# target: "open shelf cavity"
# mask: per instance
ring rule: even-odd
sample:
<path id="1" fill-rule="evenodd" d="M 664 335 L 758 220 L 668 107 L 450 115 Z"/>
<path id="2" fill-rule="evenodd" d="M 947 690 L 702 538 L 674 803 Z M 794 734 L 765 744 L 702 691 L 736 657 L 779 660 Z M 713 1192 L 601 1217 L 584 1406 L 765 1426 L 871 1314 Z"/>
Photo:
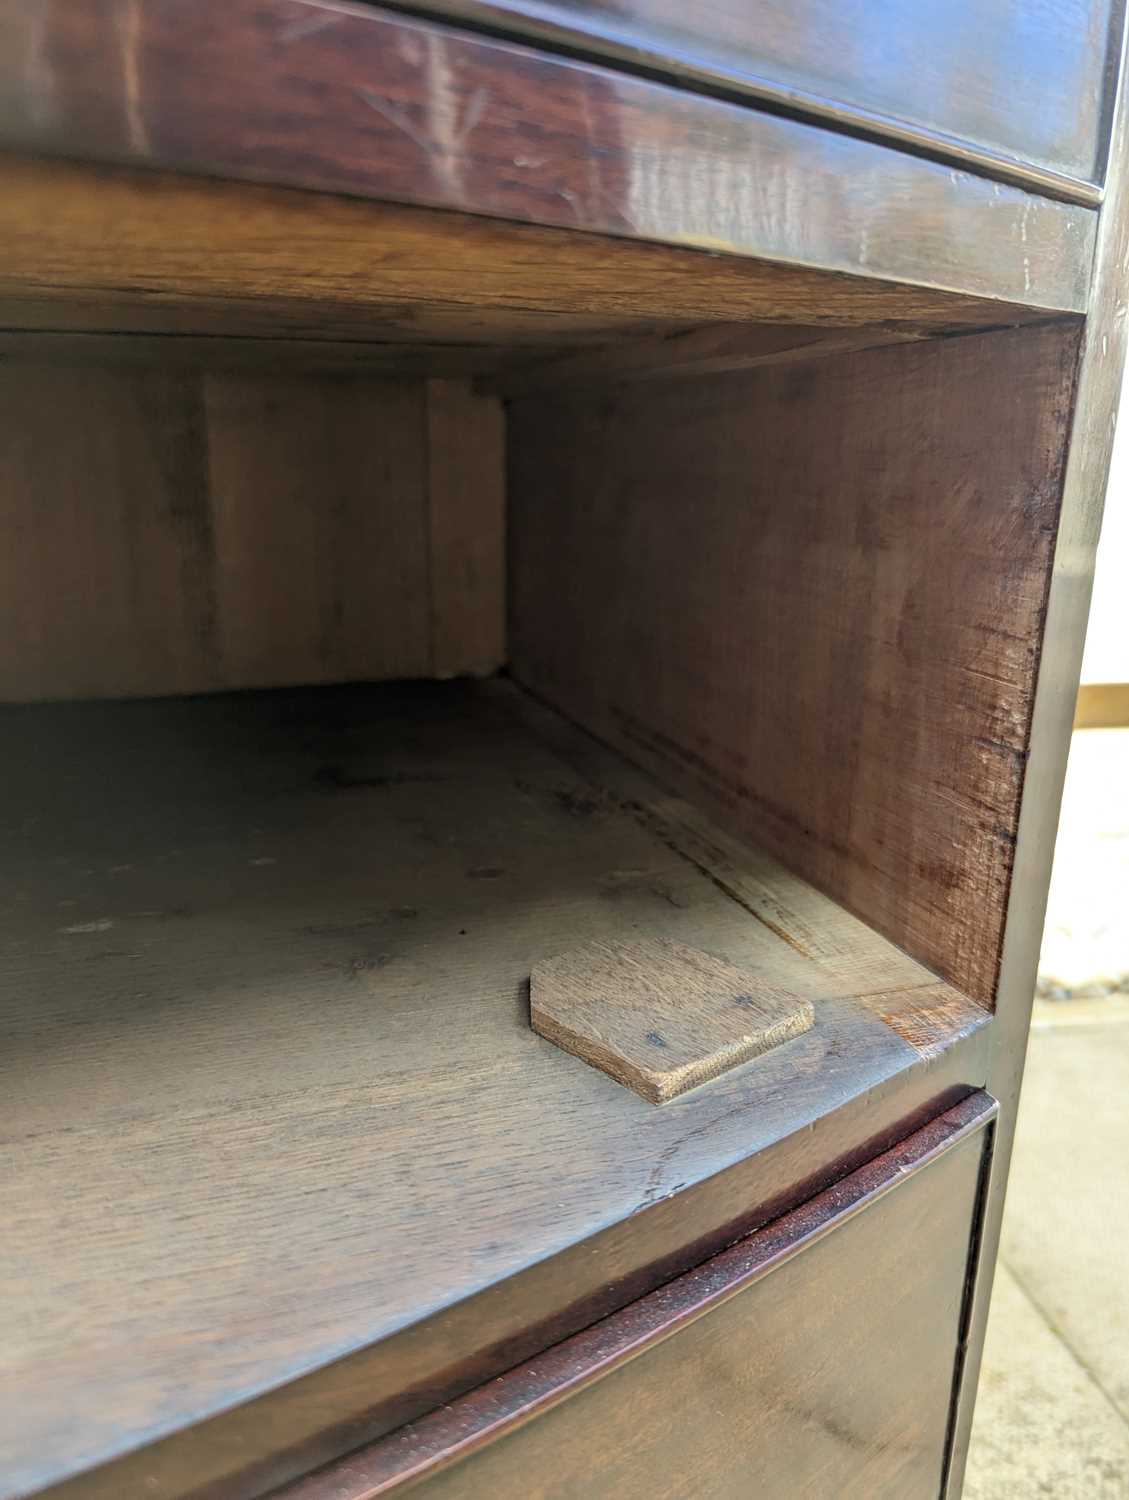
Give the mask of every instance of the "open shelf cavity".
<path id="1" fill-rule="evenodd" d="M 358 1371 L 342 1358 L 363 1351 L 366 1431 L 411 1416 L 411 1397 L 390 1398 L 410 1367 L 425 1386 L 417 1410 L 538 1344 L 531 1328 L 574 1329 L 676 1265 L 690 1264 L 766 1215 L 774 1178 L 816 1169 L 811 1128 L 841 1115 L 838 1159 L 851 1154 L 850 1103 L 917 1069 L 925 1097 L 944 1085 L 925 1077 L 944 1040 L 974 1033 L 985 1014 L 773 862 L 754 854 L 509 684 L 491 683 L 304 690 L 195 699 L 3 709 L 5 1224 L 18 1289 L 16 1326 L 5 1342 L 3 1400 L 27 1464 L 10 1451 L 8 1475 L 54 1479 L 249 1401 L 234 1417 L 255 1431 L 261 1398 L 321 1369 L 326 1391 L 319 1417 L 356 1418 Z M 813 999 L 813 1030 L 666 1106 L 655 1107 L 530 1031 L 526 988 L 532 964 L 584 940 L 655 935 L 687 942 Z M 516 1277 L 514 1297 L 480 1311 L 474 1339 L 452 1360 L 471 1300 Z M 661 1215 L 665 1199 L 697 1190 L 693 1245 Z M 789 1159 L 751 1179 L 747 1159 L 777 1145 Z"/>

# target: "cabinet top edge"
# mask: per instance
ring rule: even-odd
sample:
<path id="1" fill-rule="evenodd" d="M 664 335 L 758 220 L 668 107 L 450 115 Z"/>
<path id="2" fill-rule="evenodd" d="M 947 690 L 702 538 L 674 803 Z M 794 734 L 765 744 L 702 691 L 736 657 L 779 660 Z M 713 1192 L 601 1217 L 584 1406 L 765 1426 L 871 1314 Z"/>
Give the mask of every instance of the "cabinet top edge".
<path id="1" fill-rule="evenodd" d="M 1097 215 L 1094 208 L 1041 195 L 858 136 L 506 41 L 339 0 L 201 0 L 191 8 L 115 0 L 45 14 L 0 0 L 0 148 L 181 171 L 374 199 L 676 246 L 984 298 L 1008 306 L 1070 312 L 1086 310 Z"/>

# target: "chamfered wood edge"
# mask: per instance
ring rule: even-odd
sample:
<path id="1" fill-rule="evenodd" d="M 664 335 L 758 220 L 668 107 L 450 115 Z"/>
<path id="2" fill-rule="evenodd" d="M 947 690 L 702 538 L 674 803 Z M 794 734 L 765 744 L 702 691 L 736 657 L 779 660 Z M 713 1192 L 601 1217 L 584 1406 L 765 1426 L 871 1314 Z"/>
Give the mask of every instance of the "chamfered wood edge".
<path id="1" fill-rule="evenodd" d="M 939 1056 L 955 1041 L 984 1027 L 991 1010 L 944 981 L 803 879 L 789 874 L 777 861 L 725 830 L 725 808 L 701 793 L 701 807 L 667 791 L 658 775 L 641 768 L 588 730 L 573 723 L 529 689 L 499 679 L 485 686 L 509 703 L 525 724 L 592 783 L 605 788 L 665 843 L 678 850 L 755 918 L 825 970 L 832 981 L 839 979 L 843 944 L 849 952 L 864 937 L 876 957 L 869 984 L 854 989 L 854 997 L 925 1058 Z M 826 942 L 826 933 L 837 924 L 841 929 L 834 940 Z"/>
<path id="2" fill-rule="evenodd" d="M 564 228 L 669 243 L 947 290 L 1037 308 L 1080 312 L 1086 304 L 1096 216 L 1090 207 L 1043 197 L 865 139 L 494 39 L 340 0 L 313 8 L 299 0 L 208 0 L 171 10 L 147 0 L 105 0 L 88 10 L 30 11 L 17 0 L 4 0 L 0 17 L 0 143 L 19 150 L 183 170 L 430 206 Z M 50 77 L 52 109 L 42 109 L 42 77 Z M 525 144 L 524 120 L 537 120 L 536 134 Z"/>
<path id="3" fill-rule="evenodd" d="M 407 1489 L 522 1426 L 678 1333 L 681 1329 L 719 1307 L 880 1200 L 903 1181 L 990 1127 L 999 1109 L 992 1096 L 978 1090 L 897 1145 L 774 1222 L 663 1287 L 471 1393 L 369 1446 L 273 1493 L 273 1500 L 368 1500 Z M 969 1256 L 975 1256 L 977 1223 L 973 1224 Z"/>

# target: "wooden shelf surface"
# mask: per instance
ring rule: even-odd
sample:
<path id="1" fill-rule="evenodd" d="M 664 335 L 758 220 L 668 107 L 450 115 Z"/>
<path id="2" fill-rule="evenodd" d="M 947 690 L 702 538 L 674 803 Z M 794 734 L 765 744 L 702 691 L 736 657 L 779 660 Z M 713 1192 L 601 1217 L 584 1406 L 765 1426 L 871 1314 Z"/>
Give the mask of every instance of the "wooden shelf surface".
<path id="1" fill-rule="evenodd" d="M 67 1494 L 179 1493 L 211 1481 L 219 1494 L 257 1492 L 432 1407 L 702 1259 L 832 1172 L 904 1133 L 908 1117 L 975 1083 L 983 1013 L 780 867 L 734 845 L 621 761 L 503 683 L 299 690 L 181 700 L 2 709 L 3 1173 L 2 1496 L 76 1477 Z M 532 965 L 583 941 L 656 936 L 693 945 L 815 1002 L 812 1030 L 660 1108 L 530 1030 L 527 990 Z"/>

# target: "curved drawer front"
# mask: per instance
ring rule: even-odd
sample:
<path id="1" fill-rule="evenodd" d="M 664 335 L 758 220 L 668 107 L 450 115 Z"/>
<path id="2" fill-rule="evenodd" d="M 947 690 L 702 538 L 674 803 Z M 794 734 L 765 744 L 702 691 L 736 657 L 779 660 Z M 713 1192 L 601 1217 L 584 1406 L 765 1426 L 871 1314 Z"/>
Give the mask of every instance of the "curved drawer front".
<path id="1" fill-rule="evenodd" d="M 90 5 L 29 7 L 17 0 L 0 0 L 0 147 L 10 150 L 173 169 L 464 212 L 563 229 L 683 246 L 858 277 L 857 286 L 894 282 L 1043 310 L 1084 311 L 1098 214 L 1083 202 L 1064 202 L 869 139 L 637 76 L 371 6 L 323 5 L 312 0 L 197 0 L 189 7 L 157 0 L 90 0 Z M 394 257 L 376 245 L 365 271 L 377 287 Z M 459 296 L 485 296 L 491 283 L 470 279 Z M 15 203 L 9 215 L 34 224 L 34 205 Z M 964 322 L 959 304 L 950 301 L 950 323 Z M 543 252 L 531 246 L 524 253 L 543 265 Z M 1004 321 L 992 307 L 984 321 Z"/>
<path id="2" fill-rule="evenodd" d="M 1121 0 L 1061 0 L 1055 4 L 1032 4 L 1027 0 L 962 0 L 946 5 L 909 0 L 714 0 L 703 6 L 660 0 L 448 0 L 440 9 L 671 73 L 718 85 L 858 128 L 867 128 L 956 158 L 980 159 L 1002 171 L 1017 164 L 1082 184 L 1101 182 L 1120 31 Z"/>
<path id="3" fill-rule="evenodd" d="M 597 1495 L 623 1500 L 732 1500 L 754 1494 L 824 1500 L 896 1495 L 901 1500 L 933 1500 L 941 1492 L 950 1409 L 960 1374 L 966 1285 L 976 1257 L 978 1211 L 996 1104 L 983 1092 L 969 1098 L 809 1203 L 639 1302 L 455 1403 L 281 1492 L 277 1500 L 369 1500 L 409 1489 L 427 1500 L 588 1500 Z"/>

